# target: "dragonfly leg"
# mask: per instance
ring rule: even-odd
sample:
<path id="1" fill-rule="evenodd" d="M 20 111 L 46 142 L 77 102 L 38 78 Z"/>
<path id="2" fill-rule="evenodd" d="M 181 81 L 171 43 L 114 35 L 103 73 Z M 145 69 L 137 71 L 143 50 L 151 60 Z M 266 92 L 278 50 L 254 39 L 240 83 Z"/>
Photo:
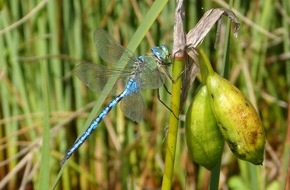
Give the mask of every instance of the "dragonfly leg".
<path id="1" fill-rule="evenodd" d="M 163 86 L 166 92 L 171 95 L 171 93 L 165 84 Z"/>
<path id="2" fill-rule="evenodd" d="M 170 80 L 173 84 L 174 83 L 184 74 L 186 69 L 185 69 L 174 79 L 168 71 L 164 66 L 161 66 L 161 67 L 165 74 Z"/>
<path id="3" fill-rule="evenodd" d="M 172 83 L 175 83 L 177 79 L 179 79 L 182 75 L 186 73 L 186 70 L 190 69 L 190 66 L 185 67 L 185 68 L 175 79 L 173 78 L 165 67 L 169 65 L 161 62 L 160 65 L 162 66 L 160 66 L 163 70 L 166 76 L 170 79 Z M 194 50 L 190 50 L 194 53 L 189 53 L 190 57 L 193 61 L 193 63 L 198 63 L 198 54 L 197 54 L 195 49 L 192 49 Z M 187 64 L 185 65 L 188 65 L 189 59 L 189 57 L 187 56 L 185 57 Z M 175 58 L 175 54 L 179 52 L 175 52 L 173 56 L 173 61 Z M 178 50 L 181 51 L 183 50 Z"/>
<path id="4" fill-rule="evenodd" d="M 177 120 L 179 120 L 179 116 L 178 118 L 171 109 L 161 100 L 159 92 L 159 89 L 157 89 L 157 97 L 160 102 L 169 110 L 170 110 L 170 111 L 174 116 Z M 164 86 L 165 86 L 165 85 L 164 84 Z"/>

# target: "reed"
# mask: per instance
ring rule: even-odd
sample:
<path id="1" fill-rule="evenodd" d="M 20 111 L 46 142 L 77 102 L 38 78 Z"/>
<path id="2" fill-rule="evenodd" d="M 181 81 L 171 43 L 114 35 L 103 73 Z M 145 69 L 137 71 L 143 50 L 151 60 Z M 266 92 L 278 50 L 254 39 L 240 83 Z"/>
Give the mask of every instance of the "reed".
<path id="1" fill-rule="evenodd" d="M 50 189 L 55 185 L 55 189 L 124 189 L 161 188 L 165 161 L 165 151 L 167 135 L 166 129 L 170 121 L 170 111 L 158 101 L 156 91 L 147 90 L 142 92 L 146 103 L 146 113 L 142 122 L 135 123 L 125 118 L 119 108 L 112 110 L 94 133 L 70 159 L 61 171 L 60 161 L 67 149 L 86 128 L 89 123 L 112 97 L 111 86 L 106 87 L 102 92 L 96 94 L 83 85 L 72 73 L 74 66 L 84 60 L 91 61 L 102 64 L 94 46 L 93 33 L 96 28 L 103 28 L 123 45 L 140 55 L 148 53 L 153 45 L 165 44 L 172 49 L 175 2 L 158 0 L 154 1 L 121 0 L 103 1 L 99 0 L 67 1 L 46 0 L 40 1 L 29 0 L 25 1 L 0 1 L 0 140 L 0 189 Z M 207 36 L 202 45 L 215 70 L 221 74 L 224 70 L 228 79 L 238 87 L 258 109 L 264 125 L 267 137 L 265 160 L 261 168 L 236 159 L 229 150 L 225 148 L 219 171 L 221 177 L 219 183 L 220 189 L 284 189 L 286 185 L 290 186 L 289 172 L 290 131 L 289 127 L 290 67 L 289 55 L 290 49 L 289 24 L 290 5 L 288 0 L 263 0 L 259 1 L 233 1 L 232 8 L 241 23 L 238 39 L 234 39 L 225 25 L 217 49 L 214 49 L 215 37 L 214 30 Z M 192 162 L 188 156 L 184 131 L 184 117 L 178 122 L 177 139 L 173 177 L 171 181 L 172 189 L 207 189 L 210 179 L 208 171 Z M 224 1 L 215 0 L 211 1 L 185 1 L 185 27 L 187 31 L 193 27 L 206 10 L 216 7 L 230 8 Z M 188 96 L 183 115 L 194 96 L 199 81 L 195 81 Z M 169 106 L 172 96 L 160 87 L 160 97 Z M 171 89 L 172 83 L 168 80 L 165 85 Z M 231 38 L 229 44 L 224 39 Z"/>

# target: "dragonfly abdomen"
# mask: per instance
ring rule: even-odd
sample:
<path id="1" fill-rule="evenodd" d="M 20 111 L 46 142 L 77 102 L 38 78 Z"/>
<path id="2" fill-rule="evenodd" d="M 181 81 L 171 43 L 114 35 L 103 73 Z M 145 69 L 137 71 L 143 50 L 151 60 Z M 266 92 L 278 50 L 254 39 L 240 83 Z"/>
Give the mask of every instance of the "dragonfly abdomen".
<path id="1" fill-rule="evenodd" d="M 83 135 L 77 139 L 73 145 L 67 152 L 64 158 L 61 163 L 63 164 L 66 160 L 70 158 L 73 153 L 79 148 L 92 133 L 97 127 L 98 125 L 103 119 L 110 111 L 113 108 L 125 97 L 137 92 L 139 89 L 140 88 L 135 79 L 136 78 L 131 78 L 126 86 L 125 90 L 111 101 L 103 110 L 92 122 L 87 129 Z"/>

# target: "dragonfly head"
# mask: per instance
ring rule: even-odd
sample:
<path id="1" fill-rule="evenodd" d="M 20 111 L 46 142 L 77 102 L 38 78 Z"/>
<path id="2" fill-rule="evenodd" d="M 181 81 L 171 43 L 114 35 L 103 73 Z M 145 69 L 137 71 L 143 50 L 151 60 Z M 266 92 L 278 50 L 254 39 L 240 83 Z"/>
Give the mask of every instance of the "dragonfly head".
<path id="1" fill-rule="evenodd" d="M 171 63 L 170 54 L 168 48 L 164 45 L 160 45 L 162 46 L 158 46 L 151 48 L 151 50 L 155 57 L 165 65 L 170 65 Z"/>

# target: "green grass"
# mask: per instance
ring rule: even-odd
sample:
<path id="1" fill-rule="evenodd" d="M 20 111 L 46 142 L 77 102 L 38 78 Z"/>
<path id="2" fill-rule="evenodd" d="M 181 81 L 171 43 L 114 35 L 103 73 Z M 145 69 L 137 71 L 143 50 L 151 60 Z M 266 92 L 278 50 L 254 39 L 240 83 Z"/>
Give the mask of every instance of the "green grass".
<path id="1" fill-rule="evenodd" d="M 137 124 L 125 118 L 118 107 L 109 114 L 90 138 L 70 159 L 61 172 L 60 161 L 66 150 L 85 129 L 91 120 L 98 114 L 100 109 L 113 97 L 109 95 L 111 87 L 107 87 L 101 93 L 95 94 L 83 85 L 71 72 L 80 59 L 102 63 L 95 49 L 92 35 L 95 29 L 104 28 L 120 43 L 139 54 L 146 54 L 153 45 L 166 44 L 171 50 L 173 42 L 173 34 L 175 1 L 155 1 L 155 5 L 150 1 L 123 0 L 115 1 L 86 0 L 82 1 L 29 1 L 4 1 L 0 17 L 0 189 L 17 189 L 21 188 L 48 189 L 59 179 L 56 189 L 116 189 L 161 188 L 164 168 L 167 137 L 166 127 L 170 125 L 170 112 L 158 101 L 156 91 L 144 90 L 143 94 L 147 105 L 144 120 Z M 219 47 L 214 50 L 215 30 L 211 31 L 204 41 L 202 45 L 216 71 L 220 73 L 227 67 L 226 75 L 251 101 L 258 109 L 266 131 L 267 141 L 264 164 L 261 168 L 236 159 L 226 147 L 222 159 L 220 173 L 221 179 L 219 184 L 222 189 L 284 189 L 285 184 L 290 183 L 286 176 L 289 165 L 290 139 L 287 117 L 290 83 L 290 62 L 287 56 L 290 51 L 289 33 L 290 29 L 289 17 L 290 13 L 289 1 L 263 0 L 261 1 L 236 1 L 231 5 L 241 23 L 238 40 L 230 34 L 230 45 L 226 46 L 223 38 L 227 30 L 222 33 Z M 184 132 L 184 119 L 178 123 L 177 139 L 174 170 L 171 189 L 190 189 L 194 186 L 200 189 L 207 189 L 210 173 L 190 160 L 187 151 Z M 186 1 L 185 30 L 190 30 L 207 10 L 216 7 L 228 8 L 224 1 L 212 1 Z M 196 80 L 187 98 L 187 104 L 182 114 L 186 113 L 187 106 L 192 99 L 198 84 Z M 162 87 L 160 93 L 161 99 L 170 105 L 171 97 Z M 225 52 L 230 64 L 225 66 L 223 63 Z M 170 80 L 166 86 L 171 87 Z"/>

